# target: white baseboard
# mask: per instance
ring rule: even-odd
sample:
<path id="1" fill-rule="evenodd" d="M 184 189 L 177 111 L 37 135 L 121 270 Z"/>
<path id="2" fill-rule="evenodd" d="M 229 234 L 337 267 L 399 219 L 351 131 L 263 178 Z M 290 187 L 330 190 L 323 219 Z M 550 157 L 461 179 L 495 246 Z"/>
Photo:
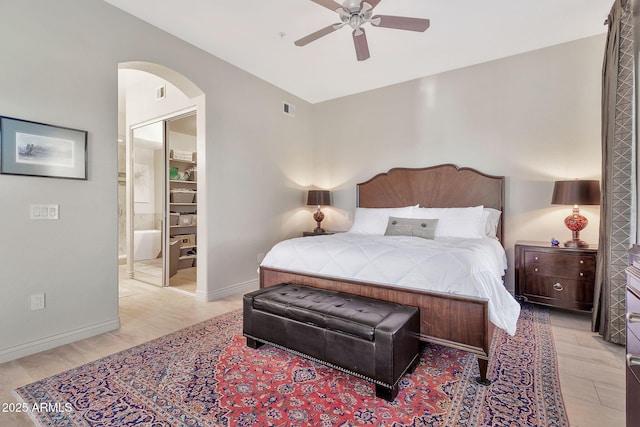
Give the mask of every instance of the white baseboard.
<path id="1" fill-rule="evenodd" d="M 66 344 L 118 329 L 120 325 L 119 317 L 111 320 L 95 324 L 69 331 L 14 346 L 0 349 L 0 363 L 6 362 L 30 355 Z"/>
<path id="2" fill-rule="evenodd" d="M 208 302 L 213 301 L 241 293 L 246 293 L 250 292 L 259 288 L 259 279 L 254 279 L 252 280 L 232 285 L 219 289 L 210 290 L 206 292 L 202 292 L 199 290 L 196 291 L 196 298 L 203 300 Z"/>

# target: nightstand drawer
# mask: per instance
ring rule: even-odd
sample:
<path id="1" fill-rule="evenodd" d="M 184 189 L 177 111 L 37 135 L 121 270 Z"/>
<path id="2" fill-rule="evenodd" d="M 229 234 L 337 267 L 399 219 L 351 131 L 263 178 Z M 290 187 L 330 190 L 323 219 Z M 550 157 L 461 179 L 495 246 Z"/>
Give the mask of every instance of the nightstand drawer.
<path id="1" fill-rule="evenodd" d="M 636 337 L 640 337 L 640 299 L 636 296 L 635 292 L 631 291 L 629 287 L 632 283 L 634 279 L 631 275 L 627 275 L 628 279 L 628 283 L 626 295 L 626 315 L 627 327 L 629 331 L 633 332 Z M 631 336 L 627 335 L 628 343 Z M 640 356 L 640 350 L 635 354 Z"/>
<path id="2" fill-rule="evenodd" d="M 575 280 L 562 277 L 531 275 L 527 275 L 525 279 L 525 287 L 523 295 L 528 301 L 546 304 L 558 307 L 582 310 L 587 310 L 591 309 L 593 302 L 593 286 L 591 281 L 587 280 Z"/>
<path id="3" fill-rule="evenodd" d="M 587 255 L 581 256 L 562 254 L 556 254 L 532 251 L 525 251 L 525 274 L 532 274 L 561 277 L 575 279 L 585 278 L 586 279 L 593 279 L 595 274 L 595 257 Z"/>
<path id="4" fill-rule="evenodd" d="M 633 332 L 630 327 L 627 328 L 626 345 L 626 355 L 629 356 L 635 357 L 636 359 L 640 358 L 640 341 L 636 335 Z M 633 374 L 633 378 L 636 382 L 640 381 L 640 365 L 634 364 L 633 363 L 630 367 L 627 363 L 627 367 Z"/>

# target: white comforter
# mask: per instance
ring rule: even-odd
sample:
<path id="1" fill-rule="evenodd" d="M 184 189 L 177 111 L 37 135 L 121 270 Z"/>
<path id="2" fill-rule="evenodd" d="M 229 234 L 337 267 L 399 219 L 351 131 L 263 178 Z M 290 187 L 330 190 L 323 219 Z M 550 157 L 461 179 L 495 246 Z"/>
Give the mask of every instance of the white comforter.
<path id="1" fill-rule="evenodd" d="M 486 298 L 488 303 L 490 321 L 514 336 L 521 307 L 504 287 L 502 277 L 507 267 L 505 251 L 497 240 L 490 238 L 477 239 L 443 238 L 432 240 L 406 236 L 375 236 L 352 233 L 339 233 L 332 235 L 290 239 L 276 244 L 266 255 L 261 266 L 275 268 L 294 272 L 309 273 L 331 278 L 349 279 L 358 281 Z"/>

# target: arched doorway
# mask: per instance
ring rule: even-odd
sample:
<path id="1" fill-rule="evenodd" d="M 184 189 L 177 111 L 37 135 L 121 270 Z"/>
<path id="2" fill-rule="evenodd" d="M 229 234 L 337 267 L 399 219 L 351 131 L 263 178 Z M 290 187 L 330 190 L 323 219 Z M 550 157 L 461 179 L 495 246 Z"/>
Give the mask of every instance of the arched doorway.
<path id="1" fill-rule="evenodd" d="M 119 64 L 119 178 L 119 200 L 126 200 L 119 208 L 121 227 L 124 231 L 119 255 L 121 264 L 126 260 L 127 273 L 138 280 L 148 279 L 142 269 L 134 268 L 136 259 L 145 259 L 147 266 L 160 266 L 162 272 L 157 285 L 167 286 L 172 284 L 169 279 L 175 275 L 176 265 L 187 268 L 186 263 L 197 272 L 197 284 L 191 292 L 205 300 L 207 279 L 206 220 L 206 180 L 205 95 L 196 85 L 184 76 L 162 65 L 137 61 Z M 193 148 L 185 147 L 184 141 L 168 143 L 169 135 L 185 132 L 177 129 L 187 122 L 193 122 Z M 197 203 L 173 203 L 173 196 L 185 189 L 197 193 Z M 151 135 L 155 133 L 162 136 L 156 148 Z M 145 148 L 138 150 L 138 162 L 134 156 L 136 144 Z M 186 151 L 197 154 L 187 162 Z M 161 153 L 159 154 L 143 154 L 151 160 L 142 161 L 143 153 Z M 192 239 L 186 243 L 180 242 L 188 238 Z M 174 224 L 177 217 L 182 223 Z"/>

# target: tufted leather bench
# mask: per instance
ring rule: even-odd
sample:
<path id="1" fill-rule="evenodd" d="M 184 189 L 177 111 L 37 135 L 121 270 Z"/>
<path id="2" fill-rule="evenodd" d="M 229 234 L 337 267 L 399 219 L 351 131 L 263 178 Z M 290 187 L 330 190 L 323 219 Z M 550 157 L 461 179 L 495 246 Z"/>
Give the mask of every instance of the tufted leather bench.
<path id="1" fill-rule="evenodd" d="M 376 396 L 393 402 L 398 392 L 398 383 L 405 372 L 412 372 L 418 359 L 419 345 L 419 312 L 417 308 L 348 294 L 300 285 L 282 283 L 246 294 L 243 301 L 243 333 L 250 347 L 255 348 L 267 343 L 374 382 L 376 386 Z"/>

